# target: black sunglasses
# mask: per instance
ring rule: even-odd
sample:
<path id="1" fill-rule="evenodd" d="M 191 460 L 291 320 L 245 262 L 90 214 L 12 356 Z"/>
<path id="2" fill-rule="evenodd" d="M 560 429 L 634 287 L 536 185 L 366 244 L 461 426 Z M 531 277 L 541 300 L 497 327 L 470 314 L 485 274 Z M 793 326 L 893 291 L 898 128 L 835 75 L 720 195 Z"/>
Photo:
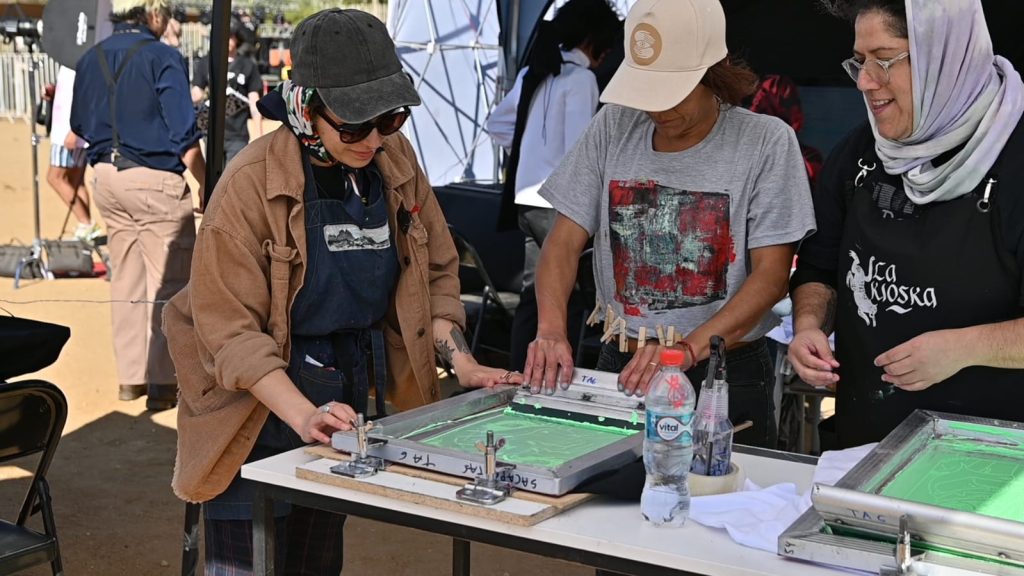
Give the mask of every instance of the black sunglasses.
<path id="1" fill-rule="evenodd" d="M 350 123 L 337 123 L 326 114 L 320 114 L 321 118 L 337 131 L 342 142 L 348 144 L 360 142 L 369 136 L 375 128 L 381 136 L 387 136 L 396 132 L 402 127 L 410 115 L 409 107 L 404 107 L 381 115 L 367 122 L 354 124 Z"/>

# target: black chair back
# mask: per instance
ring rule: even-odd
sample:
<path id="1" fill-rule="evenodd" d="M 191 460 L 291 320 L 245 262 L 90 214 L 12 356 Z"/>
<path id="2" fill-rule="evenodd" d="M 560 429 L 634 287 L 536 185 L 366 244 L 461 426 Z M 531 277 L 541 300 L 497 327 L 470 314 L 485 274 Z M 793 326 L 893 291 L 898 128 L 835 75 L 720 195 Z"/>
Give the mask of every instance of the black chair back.
<path id="1" fill-rule="evenodd" d="M 480 348 L 485 348 L 492 352 L 508 356 L 508 346 L 507 341 L 511 332 L 511 324 L 514 311 L 519 301 L 519 295 L 515 293 L 500 292 L 493 282 L 476 248 L 450 223 L 448 227 L 460 259 L 460 268 L 459 272 L 461 299 L 466 308 L 467 322 L 467 335 L 471 332 L 469 345 L 472 353 L 476 354 Z M 494 325 L 485 325 L 488 318 L 495 318 L 501 323 L 497 334 L 492 334 L 500 343 L 483 343 L 483 334 Z"/>
<path id="2" fill-rule="evenodd" d="M 17 459 L 39 455 L 33 477 L 15 523 L 0 520 L 0 573 L 10 573 L 31 565 L 50 562 L 55 575 L 63 573 L 46 475 L 52 461 L 67 418 L 67 401 L 63 393 L 54 385 L 39 379 L 0 384 L 0 464 Z M 41 511 L 45 534 L 39 534 L 25 527 L 27 519 Z"/>

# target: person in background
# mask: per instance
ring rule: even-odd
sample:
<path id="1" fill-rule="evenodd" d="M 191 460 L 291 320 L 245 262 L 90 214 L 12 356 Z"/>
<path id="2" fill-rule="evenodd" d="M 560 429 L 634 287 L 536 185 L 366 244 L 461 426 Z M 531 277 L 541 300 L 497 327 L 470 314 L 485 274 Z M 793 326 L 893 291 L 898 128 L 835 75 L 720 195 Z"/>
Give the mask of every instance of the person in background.
<path id="1" fill-rule="evenodd" d="M 632 6 L 626 21 L 626 59 L 600 98 L 608 104 L 598 113 L 578 143 L 546 181 L 540 192 L 559 212 L 542 252 L 536 278 L 540 323 L 525 366 L 525 378 L 534 392 L 552 393 L 556 386 L 568 387 L 574 360 L 566 334 L 566 302 L 575 282 L 577 257 L 590 237 L 594 242 L 594 275 L 610 341 L 601 349 L 597 370 L 620 372 L 618 383 L 625 394 L 643 396 L 656 371 L 661 351 L 667 347 L 684 350 L 687 375 L 695 384 L 704 380 L 712 335 L 722 336 L 729 347 L 730 417 L 734 422 L 753 421 L 753 427 L 735 436 L 737 442 L 766 447 L 775 445 L 772 388 L 774 378 L 764 336 L 779 320 L 769 309 L 785 294 L 795 245 L 814 230 L 810 194 L 795 133 L 783 121 L 738 107 L 755 90 L 757 75 L 729 57 L 725 39 L 725 15 L 718 0 L 641 0 Z"/>
<path id="2" fill-rule="evenodd" d="M 799 135 L 804 123 L 804 116 L 797 86 L 789 77 L 771 74 L 763 76 L 756 92 L 753 96 L 748 107 L 752 112 L 778 117 L 785 122 Z M 782 325 L 769 333 L 767 340 L 770 355 L 774 363 L 778 357 L 778 343 L 774 338 L 784 338 L 783 342 L 788 345 L 787 333 L 792 334 L 792 304 L 788 296 L 774 306 L 773 311 L 782 318 Z M 814 189 L 823 164 L 823 157 L 818 149 L 801 143 L 800 147 L 808 177 L 810 188 Z"/>
<path id="3" fill-rule="evenodd" d="M 181 35 L 181 22 L 171 16 L 168 21 L 165 29 L 163 33 L 160 37 L 161 42 L 176 49 L 180 47 L 181 43 L 180 39 Z"/>
<path id="4" fill-rule="evenodd" d="M 599 91 L 593 68 L 597 67 L 620 37 L 622 25 L 617 14 L 606 0 L 570 0 L 558 10 L 553 20 L 540 22 L 527 66 L 519 74 L 511 90 L 497 105 L 487 121 L 486 128 L 493 140 L 508 151 L 502 201 L 501 226 L 511 227 L 512 218 L 517 218 L 519 228 L 525 235 L 524 265 L 522 294 L 513 322 L 510 367 L 520 371 L 525 361 L 528 345 L 536 331 L 537 309 L 534 291 L 534 275 L 541 248 L 557 213 L 538 192 L 546 179 L 583 133 L 599 105 Z"/>
<path id="5" fill-rule="evenodd" d="M 228 39 L 228 61 L 227 84 L 229 105 L 227 109 L 236 111 L 227 115 L 225 124 L 224 137 L 225 163 L 230 162 L 250 141 L 248 121 L 251 117 L 254 121 L 255 137 L 262 136 L 262 117 L 257 110 L 256 105 L 263 92 L 263 84 L 257 65 L 253 59 L 238 52 L 244 43 L 243 24 L 233 18 Z M 205 57 L 197 63 L 191 89 L 192 100 L 196 105 L 204 102 L 209 98 L 208 90 L 210 83 L 210 64 L 209 57 Z"/>
<path id="6" fill-rule="evenodd" d="M 788 76 L 770 74 L 763 77 L 751 101 L 749 109 L 754 112 L 778 117 L 784 121 L 799 135 L 803 127 L 804 121 L 804 115 L 797 86 Z M 800 147 L 812 191 L 815 186 L 823 164 L 823 156 L 818 149 L 801 143 Z"/>
<path id="7" fill-rule="evenodd" d="M 1024 200 L 1021 189 L 1024 178 L 1024 82 L 1008 60 L 994 54 L 981 3 L 974 0 L 854 0 L 837 2 L 837 9 L 855 23 L 854 55 L 842 63 L 863 94 L 868 119 L 832 150 L 813 197 L 819 232 L 802 245 L 792 282 L 795 334 L 788 353 L 802 380 L 816 386 L 835 386 L 837 440 L 843 448 L 880 440 L 917 408 L 1021 422 L 1024 374 Z M 835 327 L 835 355 L 825 338 Z"/>
<path id="8" fill-rule="evenodd" d="M 187 283 L 195 236 L 192 196 L 183 173 L 187 167 L 200 184 L 205 180 L 205 166 L 200 149 L 184 59 L 178 51 L 158 41 L 171 17 L 167 0 L 113 0 L 111 16 L 115 32 L 84 54 L 77 64 L 70 123 L 72 131 L 88 142 L 87 157 L 96 174 L 94 199 L 107 227 L 113 274 L 111 286 L 113 333 L 121 400 L 132 400 L 146 394 L 149 410 L 169 409 L 176 404 L 176 377 L 159 321 L 163 303 Z"/>
<path id="9" fill-rule="evenodd" d="M 51 147 L 49 168 L 46 177 L 48 183 L 68 206 L 78 223 L 73 234 L 76 239 L 91 242 L 102 235 L 102 231 L 92 218 L 89 193 L 85 183 L 86 155 L 84 140 L 77 137 L 71 130 L 70 119 L 75 75 L 75 71 L 62 65 L 58 70 L 51 114 L 52 122 L 50 132 Z"/>
<path id="10" fill-rule="evenodd" d="M 350 429 L 358 412 L 368 417 L 372 394 L 375 419 L 384 416 L 385 397 L 401 410 L 440 400 L 435 352 L 453 366 L 462 387 L 471 388 L 521 382 L 521 375 L 477 364 L 462 333 L 465 317 L 458 280 L 458 256 L 439 205 L 409 143 L 399 131 L 420 98 L 401 65 L 383 22 L 359 10 L 329 9 L 306 18 L 294 30 L 291 42 L 294 65 L 291 78 L 261 100 L 261 111 L 283 125 L 241 151 L 222 176 L 200 228 L 190 283 L 165 308 L 165 328 L 179 376 L 178 450 L 172 487 L 183 500 L 203 503 L 206 574 L 252 573 L 252 484 L 239 476 L 241 465 L 314 442 L 329 444 L 333 431 Z M 342 566 L 344 516 L 300 506 L 275 509 L 278 565 L 284 574 L 338 574 Z"/>

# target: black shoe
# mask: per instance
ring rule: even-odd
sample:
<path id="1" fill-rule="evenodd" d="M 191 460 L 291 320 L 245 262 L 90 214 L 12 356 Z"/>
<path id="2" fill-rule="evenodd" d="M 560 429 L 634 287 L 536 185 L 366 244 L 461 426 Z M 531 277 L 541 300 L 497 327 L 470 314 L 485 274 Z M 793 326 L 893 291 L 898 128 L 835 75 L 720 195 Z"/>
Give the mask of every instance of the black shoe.
<path id="1" fill-rule="evenodd" d="M 146 405 L 147 410 L 154 411 L 160 411 L 172 409 L 177 406 L 177 388 L 176 384 L 150 384 L 148 387 L 148 395 Z"/>

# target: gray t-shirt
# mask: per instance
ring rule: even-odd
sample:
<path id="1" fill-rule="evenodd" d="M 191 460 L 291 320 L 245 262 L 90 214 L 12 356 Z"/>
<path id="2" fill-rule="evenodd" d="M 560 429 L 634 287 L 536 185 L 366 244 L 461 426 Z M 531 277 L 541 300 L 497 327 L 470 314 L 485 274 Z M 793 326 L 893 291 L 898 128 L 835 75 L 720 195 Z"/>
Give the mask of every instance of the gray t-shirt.
<path id="1" fill-rule="evenodd" d="M 699 144 L 682 152 L 666 153 L 653 151 L 654 124 L 644 112 L 609 104 L 597 114 L 580 140 L 542 187 L 540 194 L 560 212 L 594 235 L 594 269 L 598 301 L 611 305 L 618 317 L 625 317 L 629 335 L 636 337 L 639 326 L 646 326 L 651 338 L 657 325 L 676 327 L 676 333 L 684 336 L 713 316 L 739 289 L 750 273 L 749 250 L 761 247 L 799 242 L 815 230 L 815 221 L 805 166 L 795 134 L 782 120 L 725 105 L 711 133 Z M 743 340 L 761 337 L 779 322 L 770 310 Z"/>

